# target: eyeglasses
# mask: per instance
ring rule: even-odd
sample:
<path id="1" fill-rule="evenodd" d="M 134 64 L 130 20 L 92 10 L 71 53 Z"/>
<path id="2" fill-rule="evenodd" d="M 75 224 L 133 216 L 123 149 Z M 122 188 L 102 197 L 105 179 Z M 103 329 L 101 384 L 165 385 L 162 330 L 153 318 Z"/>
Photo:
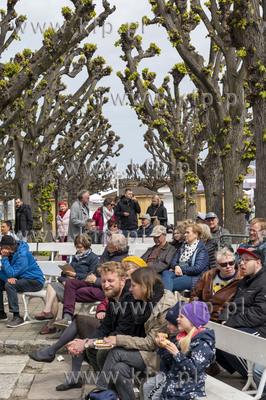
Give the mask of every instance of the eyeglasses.
<path id="1" fill-rule="evenodd" d="M 227 265 L 233 266 L 235 263 L 235 261 L 228 261 L 230 262 L 219 263 L 219 265 L 223 268 L 227 267 Z"/>
<path id="2" fill-rule="evenodd" d="M 250 261 L 255 261 L 255 259 L 240 259 L 239 262 L 245 264 L 246 264 Z"/>
<path id="3" fill-rule="evenodd" d="M 112 207 L 116 206 L 114 205 L 116 204 L 111 204 Z"/>
<path id="4" fill-rule="evenodd" d="M 111 225 L 114 227 L 118 227 L 118 225 Z"/>

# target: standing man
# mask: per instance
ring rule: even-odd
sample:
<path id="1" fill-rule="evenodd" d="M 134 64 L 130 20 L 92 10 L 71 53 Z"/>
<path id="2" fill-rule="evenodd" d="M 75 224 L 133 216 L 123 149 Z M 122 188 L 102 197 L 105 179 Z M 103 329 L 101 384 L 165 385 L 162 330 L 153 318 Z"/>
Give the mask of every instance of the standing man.
<path id="1" fill-rule="evenodd" d="M 90 196 L 88 191 L 84 189 L 80 191 L 77 195 L 77 199 L 73 204 L 70 211 L 70 216 L 68 234 L 68 242 L 73 242 L 76 236 L 84 232 L 85 228 L 85 223 L 86 221 L 89 217 L 89 209 L 88 205 Z"/>
<path id="2" fill-rule="evenodd" d="M 237 251 L 241 257 L 240 260 L 240 269 L 244 277 L 239 283 L 234 297 L 221 314 L 217 321 L 227 326 L 233 328 L 258 336 L 266 337 L 266 273 L 263 267 L 265 261 L 263 252 L 258 249 L 247 249 L 239 248 Z M 247 377 L 247 367 L 245 362 L 237 357 L 217 349 L 217 362 L 230 373 L 237 371 L 245 378 Z"/>
<path id="3" fill-rule="evenodd" d="M 239 248 L 249 249 L 247 248 L 260 249 L 264 254 L 264 258 L 266 258 L 266 243 L 263 239 L 265 233 L 266 225 L 265 220 L 262 218 L 254 218 L 250 223 L 249 230 L 249 241 L 245 243 L 240 243 Z"/>
<path id="4" fill-rule="evenodd" d="M 229 234 L 229 231 L 219 225 L 219 220 L 217 216 L 214 212 L 210 212 L 206 214 L 205 222 L 209 227 L 211 231 L 212 237 L 218 242 L 218 246 L 227 247 L 231 247 L 231 238 L 229 237 L 221 237 L 224 235 Z"/>
<path id="5" fill-rule="evenodd" d="M 31 210 L 30 206 L 23 203 L 22 199 L 19 197 L 15 199 L 15 205 L 16 209 L 15 214 L 15 232 L 19 239 L 27 243 L 27 239 L 29 235 L 30 235 L 33 228 L 33 222 Z"/>
<path id="6" fill-rule="evenodd" d="M 120 227 L 126 237 L 129 235 L 131 237 L 137 237 L 137 233 L 138 223 L 137 216 L 141 211 L 140 205 L 134 196 L 132 190 L 126 187 L 124 194 L 118 204 L 116 214 L 120 221 Z"/>

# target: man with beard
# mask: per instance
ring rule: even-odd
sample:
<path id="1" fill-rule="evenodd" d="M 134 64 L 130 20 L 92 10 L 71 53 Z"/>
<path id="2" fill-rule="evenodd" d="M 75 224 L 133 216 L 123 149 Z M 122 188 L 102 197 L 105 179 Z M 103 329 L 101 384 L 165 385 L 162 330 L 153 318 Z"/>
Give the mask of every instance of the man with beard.
<path id="1" fill-rule="evenodd" d="M 51 363 L 55 358 L 56 352 L 63 346 L 67 344 L 69 353 L 72 354 L 72 370 L 70 376 L 64 383 L 56 387 L 56 391 L 65 391 L 70 389 L 82 387 L 82 380 L 80 376 L 80 370 L 82 362 L 84 358 L 85 349 L 87 349 L 87 356 L 90 364 L 96 372 L 101 370 L 107 356 L 108 350 L 96 350 L 94 347 L 94 339 L 102 339 L 107 336 L 121 334 L 125 334 L 130 335 L 134 326 L 132 323 L 132 308 L 131 304 L 134 300 L 132 295 L 129 291 L 130 281 L 126 279 L 126 269 L 118 262 L 113 261 L 102 264 L 99 268 L 101 276 L 102 286 L 105 296 L 110 300 L 106 310 L 105 318 L 102 319 L 98 328 L 93 331 L 86 321 L 90 321 L 90 317 L 82 315 L 77 315 L 58 341 L 54 344 L 43 350 L 36 352 L 30 352 L 29 357 L 35 361 Z"/>

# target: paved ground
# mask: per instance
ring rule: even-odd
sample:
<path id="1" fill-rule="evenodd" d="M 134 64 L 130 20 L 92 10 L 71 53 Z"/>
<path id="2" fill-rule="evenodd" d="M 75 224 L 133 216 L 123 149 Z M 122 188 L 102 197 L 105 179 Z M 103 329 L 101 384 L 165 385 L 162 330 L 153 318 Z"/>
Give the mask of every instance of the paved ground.
<path id="1" fill-rule="evenodd" d="M 28 324 L 15 328 L 6 328 L 6 322 L 0 322 L 0 399 L 19 400 L 61 400 L 72 399 L 78 400 L 83 398 L 85 394 L 89 392 L 93 386 L 87 384 L 81 389 L 76 389 L 65 392 L 58 392 L 54 389 L 58 384 L 63 383 L 65 379 L 65 374 L 69 373 L 71 368 L 71 358 L 64 350 L 58 354 L 64 357 L 63 361 L 56 360 L 51 364 L 33 362 L 28 356 L 28 351 L 45 347 L 52 343 L 49 335 L 45 336 L 39 335 L 39 332 L 45 324 L 44 322 L 32 324 Z M 236 373 L 232 376 L 224 371 L 216 377 L 241 390 L 245 382 Z M 43 304 L 42 299 L 33 299 L 29 304 L 29 313 L 33 316 L 42 310 Z M 83 364 L 82 369 L 83 377 L 91 373 L 88 364 Z M 23 310 L 22 302 L 20 303 L 21 313 Z M 8 314 L 10 320 L 13 314 Z"/>

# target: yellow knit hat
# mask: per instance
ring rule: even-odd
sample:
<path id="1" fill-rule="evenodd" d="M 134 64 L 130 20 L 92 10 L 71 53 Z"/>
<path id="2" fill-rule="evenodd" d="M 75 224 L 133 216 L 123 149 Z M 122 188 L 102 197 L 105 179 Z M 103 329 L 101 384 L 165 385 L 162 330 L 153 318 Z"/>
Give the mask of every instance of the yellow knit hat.
<path id="1" fill-rule="evenodd" d="M 142 258 L 134 256 L 130 256 L 125 258 L 122 260 L 122 264 L 124 262 L 130 261 L 128 262 L 132 262 L 134 263 L 140 267 L 147 267 L 147 264 L 146 263 Z"/>

